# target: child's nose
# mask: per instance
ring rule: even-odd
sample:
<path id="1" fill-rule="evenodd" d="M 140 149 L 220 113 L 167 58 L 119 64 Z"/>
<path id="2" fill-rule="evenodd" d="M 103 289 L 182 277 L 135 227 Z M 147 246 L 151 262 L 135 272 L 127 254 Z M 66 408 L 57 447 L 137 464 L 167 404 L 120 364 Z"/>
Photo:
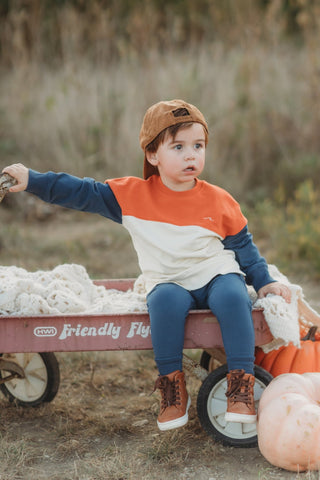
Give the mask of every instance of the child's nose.
<path id="1" fill-rule="evenodd" d="M 188 148 L 185 153 L 185 160 L 193 159 L 195 153 L 193 148 Z"/>

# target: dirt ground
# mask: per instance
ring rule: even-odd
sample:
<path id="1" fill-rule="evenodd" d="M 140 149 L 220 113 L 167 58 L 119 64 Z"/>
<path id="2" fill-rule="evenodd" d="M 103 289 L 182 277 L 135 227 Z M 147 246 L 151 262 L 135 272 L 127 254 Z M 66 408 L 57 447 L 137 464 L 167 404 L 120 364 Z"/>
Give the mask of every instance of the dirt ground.
<path id="1" fill-rule="evenodd" d="M 203 431 L 196 413 L 196 403 L 200 380 L 188 375 L 188 387 L 192 400 L 189 423 L 186 427 L 161 434 L 155 426 L 159 403 L 157 392 L 151 395 L 156 375 L 152 352 L 140 352 L 86 352 L 57 354 L 60 367 L 61 380 L 58 394 L 52 402 L 36 408 L 17 407 L 0 394 L 0 480 L 215 480 L 222 479 L 247 480 L 296 479 L 320 479 L 320 472 L 292 473 L 272 466 L 261 455 L 258 448 L 242 448 L 226 447 L 217 443 Z M 3 209 L 1 220 L 7 234 L 0 238 L 0 264 L 21 266 L 31 270 L 49 268 L 64 262 L 83 263 L 92 275 L 99 277 L 132 277 L 137 273 L 136 259 L 124 233 L 109 224 L 107 228 L 98 219 L 83 221 L 82 217 L 72 217 L 65 213 L 57 217 L 54 211 L 50 222 L 34 223 L 18 214 L 15 223 L 7 211 Z M 303 287 L 307 300 L 320 312 L 318 285 L 302 276 L 298 280 Z M 200 352 L 194 351 L 193 356 L 198 359 Z"/>
<path id="2" fill-rule="evenodd" d="M 0 480 L 156 480 L 213 480 L 224 479 L 247 480 L 296 479 L 319 479 L 318 472 L 296 474 L 272 466 L 261 455 L 258 448 L 242 448 L 226 447 L 217 443 L 202 430 L 195 408 L 199 381 L 188 376 L 188 386 L 192 399 L 189 424 L 181 429 L 160 433 L 157 428 L 158 394 L 151 394 L 156 373 L 151 352 L 93 352 L 95 353 L 58 354 L 61 374 L 61 385 L 57 396 L 51 403 L 35 408 L 16 407 L 3 398 L 0 399 L 1 419 L 0 433 L 1 449 Z"/>

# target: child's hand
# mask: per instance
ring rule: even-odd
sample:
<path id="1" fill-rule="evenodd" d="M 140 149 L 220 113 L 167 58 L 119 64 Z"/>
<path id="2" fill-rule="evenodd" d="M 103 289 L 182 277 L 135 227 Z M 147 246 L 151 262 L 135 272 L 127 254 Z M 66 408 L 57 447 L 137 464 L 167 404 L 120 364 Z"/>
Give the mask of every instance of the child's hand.
<path id="1" fill-rule="evenodd" d="M 22 164 L 20 163 L 18 164 L 14 164 L 4 168 L 1 173 L 7 173 L 9 174 L 16 179 L 18 183 L 10 188 L 9 191 L 12 192 L 19 192 L 24 190 L 27 188 L 29 177 L 29 169 Z"/>
<path id="2" fill-rule="evenodd" d="M 290 303 L 291 299 L 291 292 L 289 287 L 279 282 L 273 282 L 266 285 L 259 289 L 258 294 L 258 298 L 262 298 L 269 294 L 281 295 L 286 301 L 288 303 Z"/>

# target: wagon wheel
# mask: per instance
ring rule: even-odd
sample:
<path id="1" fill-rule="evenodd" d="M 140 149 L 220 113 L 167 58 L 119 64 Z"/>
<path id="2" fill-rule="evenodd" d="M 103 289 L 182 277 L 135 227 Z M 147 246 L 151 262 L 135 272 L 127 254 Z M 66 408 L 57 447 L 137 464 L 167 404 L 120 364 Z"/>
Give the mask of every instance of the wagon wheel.
<path id="1" fill-rule="evenodd" d="M 19 353 L 1 354 L 2 365 L 13 363 L 17 365 L 17 371 L 21 371 L 24 375 L 23 377 L 13 374 L 13 370 L 9 371 L 4 369 L 0 369 L 0 389 L 10 402 L 14 402 L 21 406 L 37 406 L 44 402 L 48 402 L 52 401 L 58 391 L 60 380 L 60 375 L 58 362 L 54 353 L 49 352 L 43 353 Z M 4 380 L 10 376 L 11 380 Z"/>
<path id="2" fill-rule="evenodd" d="M 224 417 L 227 407 L 227 399 L 225 395 L 227 388 L 227 380 L 226 376 L 228 372 L 227 364 L 222 366 L 211 372 L 203 382 L 200 388 L 197 399 L 197 409 L 200 422 L 205 431 L 217 441 L 227 446 L 242 447 L 253 447 L 257 446 L 257 439 L 256 424 L 247 424 L 231 422 L 226 422 Z M 260 367 L 254 366 L 255 378 L 254 395 L 256 410 L 263 391 L 273 378 L 271 374 Z"/>
<path id="3" fill-rule="evenodd" d="M 214 370 L 218 367 L 226 363 L 226 355 L 224 351 L 224 348 L 216 347 L 218 348 L 212 348 L 204 350 L 201 355 L 199 363 L 200 363 L 201 367 L 205 368 L 208 372 L 210 372 Z"/>

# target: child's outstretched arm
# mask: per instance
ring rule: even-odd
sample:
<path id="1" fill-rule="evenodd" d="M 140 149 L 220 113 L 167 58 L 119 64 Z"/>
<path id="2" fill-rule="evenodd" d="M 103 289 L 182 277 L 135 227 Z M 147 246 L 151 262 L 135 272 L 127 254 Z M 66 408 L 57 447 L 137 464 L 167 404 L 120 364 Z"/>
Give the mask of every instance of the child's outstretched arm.
<path id="1" fill-rule="evenodd" d="M 80 178 L 64 173 L 55 173 L 50 171 L 45 173 L 40 173 L 28 168 L 21 164 L 13 164 L 3 169 L 3 173 L 7 173 L 16 179 L 18 183 L 9 189 L 10 192 L 17 192 L 25 190 L 46 202 L 64 207 L 87 212 L 99 214 L 118 223 L 122 223 L 122 211 L 116 198 L 108 183 L 97 182 L 91 178 Z"/>
<path id="2" fill-rule="evenodd" d="M 27 188 L 29 176 L 29 169 L 19 162 L 18 164 L 13 164 L 7 167 L 5 167 L 2 171 L 2 173 L 7 173 L 16 179 L 18 183 L 10 188 L 9 191 L 12 192 L 18 192 L 23 191 Z"/>

